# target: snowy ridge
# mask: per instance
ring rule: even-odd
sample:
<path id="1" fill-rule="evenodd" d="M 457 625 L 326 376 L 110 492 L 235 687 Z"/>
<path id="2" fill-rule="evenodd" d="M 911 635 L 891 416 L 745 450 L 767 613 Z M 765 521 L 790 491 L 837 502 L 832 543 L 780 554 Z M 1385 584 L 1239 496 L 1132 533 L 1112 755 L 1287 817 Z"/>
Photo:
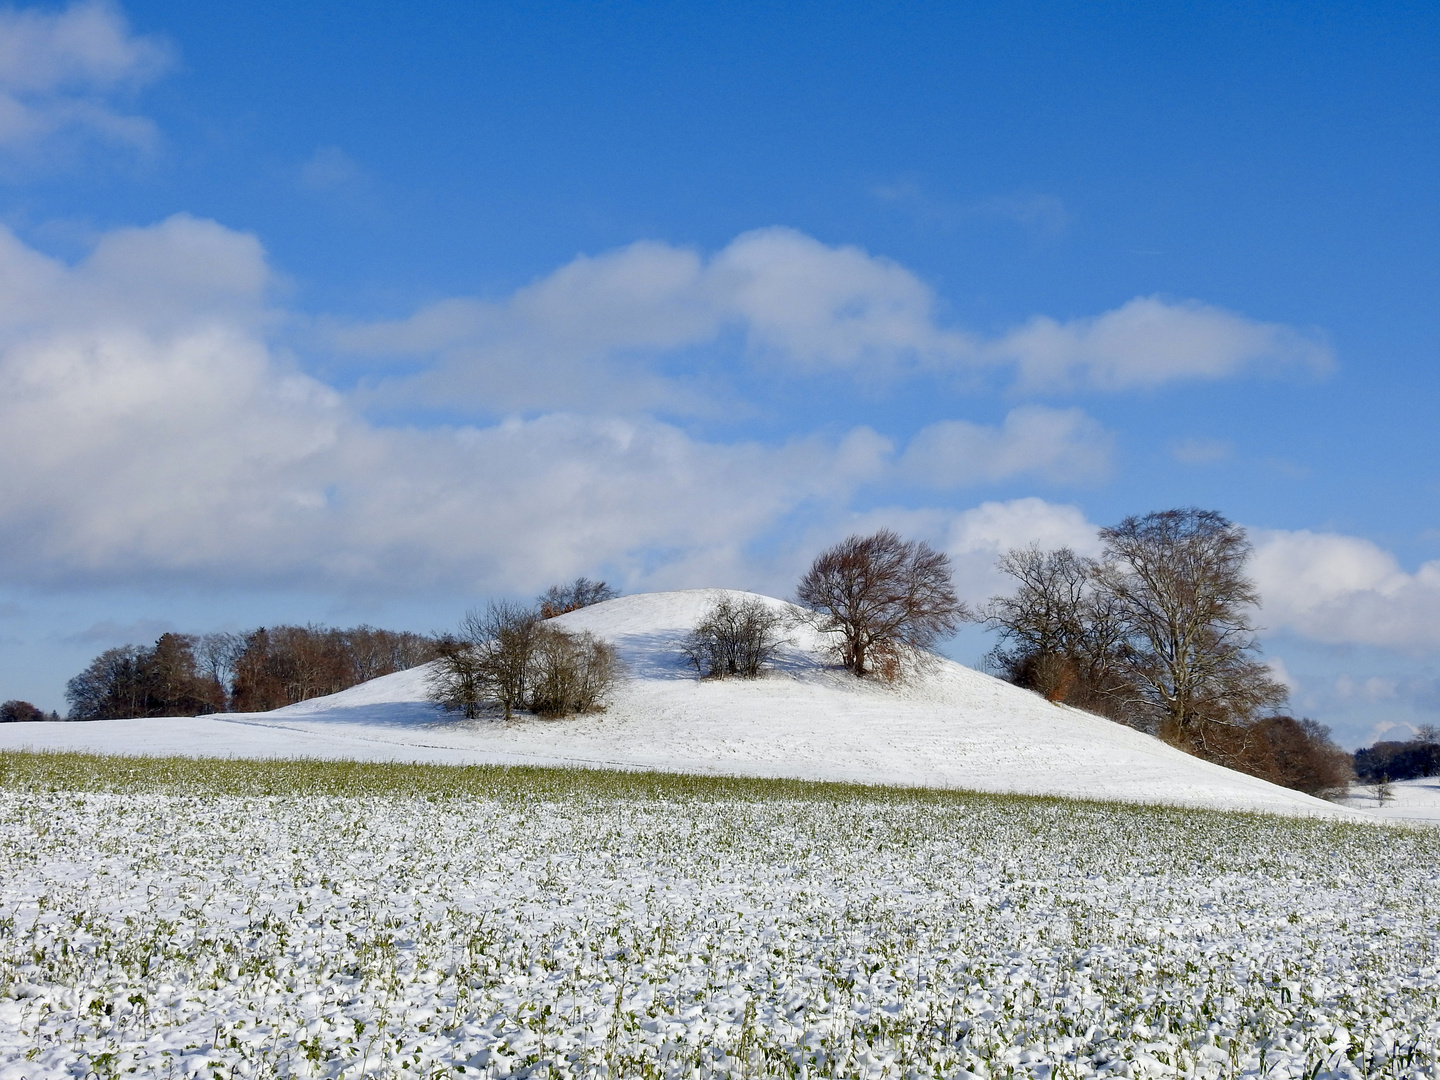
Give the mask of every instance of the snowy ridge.
<path id="1" fill-rule="evenodd" d="M 426 700 L 428 669 L 419 668 L 384 677 L 334 695 L 267 713 L 63 724 L 9 724 L 0 729 L 0 747 L 69 748 L 127 753 L 335 758 L 470 763 L 581 765 L 955 788 L 1353 818 L 1368 816 L 1196 759 L 1130 728 L 1063 706 L 946 659 L 899 687 L 858 681 L 827 664 L 813 632 L 798 629 L 771 672 L 759 680 L 698 681 L 675 647 L 721 593 L 721 589 L 630 595 L 559 617 L 557 626 L 590 631 L 616 645 L 628 671 L 604 714 L 560 720 L 467 721 L 439 711 Z"/>

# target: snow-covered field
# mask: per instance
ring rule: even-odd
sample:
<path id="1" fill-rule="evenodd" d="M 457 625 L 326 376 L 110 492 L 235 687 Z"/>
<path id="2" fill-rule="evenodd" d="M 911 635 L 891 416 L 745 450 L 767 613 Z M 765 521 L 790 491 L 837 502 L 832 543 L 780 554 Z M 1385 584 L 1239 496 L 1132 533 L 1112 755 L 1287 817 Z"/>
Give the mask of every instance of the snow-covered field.
<path id="1" fill-rule="evenodd" d="M 757 681 L 698 681 L 675 647 L 719 595 L 713 589 L 628 596 L 563 616 L 557 623 L 614 641 L 629 672 L 604 714 L 563 720 L 465 721 L 428 704 L 426 669 L 400 672 L 333 696 L 262 714 L 58 724 L 0 724 L 0 748 L 77 749 L 104 752 L 260 757 L 317 757 L 450 763 L 547 764 L 798 778 L 1071 796 L 1327 816 L 1358 816 L 1355 812 L 1201 761 L 1143 734 L 1041 697 L 947 660 L 899 687 L 861 682 L 829 666 L 814 635 L 799 631 L 772 673 Z"/>
<path id="2" fill-rule="evenodd" d="M 1350 796 L 1345 800 L 1345 805 L 1358 809 L 1380 820 L 1433 825 L 1440 824 L 1440 776 L 1392 782 L 1388 798 L 1382 799 L 1373 785 L 1357 784 L 1352 787 Z"/>
<path id="3" fill-rule="evenodd" d="M 1113 1077 L 1435 1077 L 1440 1024 L 1439 833 L 1323 821 L 1025 798 L 636 774 L 333 764 L 95 759 L 0 753 L 0 1077 L 576 1076 Z"/>

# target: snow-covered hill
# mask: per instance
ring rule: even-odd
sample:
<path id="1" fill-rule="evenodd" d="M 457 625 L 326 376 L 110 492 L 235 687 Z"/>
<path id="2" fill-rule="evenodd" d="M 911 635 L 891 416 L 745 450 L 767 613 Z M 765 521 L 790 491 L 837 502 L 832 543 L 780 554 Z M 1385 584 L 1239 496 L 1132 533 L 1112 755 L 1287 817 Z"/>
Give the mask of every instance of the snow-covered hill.
<path id="1" fill-rule="evenodd" d="M 457 763 L 565 764 L 945 787 L 1336 816 L 1367 816 L 1193 758 L 1143 734 L 1043 698 L 947 660 L 898 687 L 862 682 L 827 665 L 812 633 L 798 630 L 773 670 L 759 680 L 698 681 L 674 647 L 721 593 L 714 589 L 627 596 L 562 616 L 556 623 L 571 630 L 589 630 L 617 645 L 628 672 L 604 714 L 559 720 L 467 721 L 439 711 L 426 701 L 426 668 L 389 675 L 338 694 L 267 713 L 63 724 L 16 724 L 0 726 L 0 746 L 235 756 L 302 756 Z"/>

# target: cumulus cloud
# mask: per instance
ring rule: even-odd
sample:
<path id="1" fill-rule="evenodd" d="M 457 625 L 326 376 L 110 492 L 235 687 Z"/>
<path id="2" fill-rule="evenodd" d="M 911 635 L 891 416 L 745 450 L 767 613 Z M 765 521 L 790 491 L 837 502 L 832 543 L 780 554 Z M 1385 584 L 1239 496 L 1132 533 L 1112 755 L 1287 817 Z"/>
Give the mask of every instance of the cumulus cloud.
<path id="1" fill-rule="evenodd" d="M 336 329 L 331 338 L 340 350 L 359 355 L 434 357 L 435 364 L 418 376 L 380 388 L 387 399 L 399 394 L 454 402 L 457 395 L 494 410 L 581 407 L 638 410 L 659 407 L 702 412 L 710 395 L 658 371 L 654 360 L 667 353 L 715 343 L 724 335 L 738 335 L 755 365 L 805 373 L 839 369 L 866 377 L 885 377 L 907 369 L 960 364 L 970 348 L 963 336 L 936 325 L 934 292 L 907 269 L 849 246 L 829 247 L 788 228 L 769 228 L 743 234 L 709 260 L 690 250 L 648 240 L 599 256 L 583 256 L 500 301 L 454 298 L 427 306 L 406 320 Z"/>
<path id="2" fill-rule="evenodd" d="M 1178 379 L 1217 378 L 1282 362 L 1320 369 L 1330 362 L 1325 347 L 1297 331 L 1198 304 L 1141 298 L 1095 318 L 1061 323 L 1042 317 L 991 341 L 943 323 L 934 291 L 910 270 L 851 246 L 829 246 L 788 228 L 768 228 L 743 234 L 709 259 L 690 249 L 649 241 L 597 256 L 583 256 L 503 299 L 452 298 L 428 305 L 402 321 L 334 328 L 330 339 L 341 352 L 360 357 L 410 357 L 421 370 L 381 384 L 376 397 L 429 400 L 493 410 L 591 407 L 704 411 L 715 403 L 715 389 L 667 373 L 665 358 L 737 341 L 753 370 L 812 376 L 837 373 L 869 383 L 924 373 L 951 378 L 1013 368 L 1023 389 L 1036 390 L 1149 388 Z"/>
<path id="3" fill-rule="evenodd" d="M 857 486 L 890 468 L 891 443 L 863 427 L 838 438 L 800 438 L 779 446 L 706 443 L 656 419 L 556 412 L 484 426 L 423 429 L 378 426 L 363 419 L 345 396 L 293 367 L 266 342 L 272 274 L 255 238 L 183 215 L 149 228 L 109 233 L 78 266 L 50 260 L 0 232 L 0 299 L 0 541 L 0 562 L 12 580 L 59 582 L 176 579 L 406 587 L 459 583 L 484 588 L 520 588 L 604 564 L 639 577 L 680 558 L 734 561 L 744 544 L 801 506 L 845 501 Z"/>
<path id="4" fill-rule="evenodd" d="M 1107 478 L 1112 468 L 1113 438 L 1099 423 L 1078 409 L 1054 409 L 1041 406 L 1022 406 L 1011 411 L 1000 426 L 987 426 L 961 420 L 942 421 L 922 429 L 909 444 L 899 464 L 899 474 L 913 482 L 943 489 L 1006 479 L 1020 475 L 1036 476 L 1051 483 L 1093 483 Z"/>
<path id="5" fill-rule="evenodd" d="M 1280 324 L 1257 322 L 1230 311 L 1193 301 L 1171 302 L 1155 296 L 1138 298 L 1099 316 L 1062 322 L 1040 315 L 985 347 L 991 360 L 1016 364 L 1024 388 L 1055 389 L 1084 386 L 1113 391 L 1151 388 L 1180 379 L 1221 379 L 1249 369 L 1288 366 L 1323 372 L 1334 363 L 1328 347 L 1314 336 Z"/>
<path id="6" fill-rule="evenodd" d="M 1440 650 L 1440 561 L 1425 562 L 1414 574 L 1405 572 L 1392 554 L 1363 538 L 1327 533 L 1274 531 L 1257 533 L 1253 573 L 1264 601 L 1263 620 L 1272 629 L 1286 628 L 1321 642 L 1362 644 L 1407 650 Z"/>
<path id="7" fill-rule="evenodd" d="M 62 132 L 82 132 L 112 143 L 143 149 L 153 144 L 157 131 L 149 119 L 124 112 L 115 100 L 153 80 L 169 66 L 172 54 L 165 43 L 153 37 L 133 35 L 119 9 L 103 0 L 83 0 L 58 11 L 36 8 L 0 10 L 0 150 L 33 150 Z"/>

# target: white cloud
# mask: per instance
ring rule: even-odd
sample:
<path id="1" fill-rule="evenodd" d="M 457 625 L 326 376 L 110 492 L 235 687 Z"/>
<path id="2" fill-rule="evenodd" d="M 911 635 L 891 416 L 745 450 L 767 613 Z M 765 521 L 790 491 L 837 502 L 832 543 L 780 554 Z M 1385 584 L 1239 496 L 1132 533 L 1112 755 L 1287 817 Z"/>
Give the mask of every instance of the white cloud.
<path id="1" fill-rule="evenodd" d="M 378 386 L 376 397 L 438 401 L 494 411 L 554 408 L 670 409 L 700 412 L 715 408 L 716 388 L 664 373 L 666 356 L 736 339 L 755 369 L 811 376 L 837 372 L 860 381 L 881 381 L 925 372 L 953 377 L 1014 365 L 1025 388 L 1050 390 L 1086 386 L 1119 391 L 1188 378 L 1218 378 L 1279 361 L 1323 368 L 1329 361 L 1325 348 L 1289 327 L 1260 323 L 1205 305 L 1140 298 L 1096 318 L 1063 323 L 1042 317 L 989 343 L 939 321 L 935 292 L 910 270 L 851 246 L 828 246 L 788 228 L 769 228 L 742 234 L 711 258 L 663 243 L 642 242 L 598 256 L 583 256 L 499 301 L 453 298 L 429 305 L 405 320 L 333 329 L 331 339 L 343 353 L 420 358 L 425 370 Z"/>
<path id="2" fill-rule="evenodd" d="M 1323 372 L 1334 362 L 1328 347 L 1311 336 L 1280 324 L 1258 322 L 1229 311 L 1193 301 L 1173 302 L 1156 297 L 1140 297 L 1100 316 L 1061 322 L 1042 315 L 985 347 L 992 361 L 1016 364 L 1023 386 L 1034 390 L 1086 386 L 1112 391 L 1152 388 L 1175 380 L 1224 378 L 1254 368 L 1293 366 Z"/>
<path id="3" fill-rule="evenodd" d="M 154 143 L 156 132 L 152 121 L 118 110 L 113 99 L 154 79 L 170 64 L 171 50 L 157 38 L 133 35 L 117 7 L 102 0 L 82 0 L 59 11 L 32 8 L 0 10 L 0 149 L 32 150 L 63 131 L 82 131 L 108 142 L 144 149 Z"/>
<path id="4" fill-rule="evenodd" d="M 744 546 L 801 506 L 843 505 L 857 484 L 884 474 L 892 459 L 890 442 L 861 427 L 838 439 L 798 439 L 780 446 L 705 443 L 655 419 L 555 413 L 488 426 L 424 430 L 370 425 L 340 393 L 290 367 L 265 341 L 271 274 L 255 239 L 191 217 L 177 217 L 148 229 L 125 229 L 105 236 L 88 259 L 73 267 L 40 256 L 7 234 L 0 234 L 0 280 L 18 285 L 0 306 L 0 524 L 0 564 L 12 581 L 154 580 L 263 581 L 370 587 L 458 584 L 483 588 L 527 588 L 565 574 L 609 566 L 636 579 L 654 580 L 675 564 L 738 566 Z"/>
<path id="5" fill-rule="evenodd" d="M 933 291 L 905 268 L 852 247 L 829 247 L 790 229 L 768 228 L 743 234 L 709 260 L 690 250 L 648 240 L 599 256 L 583 256 L 498 302 L 459 298 L 434 303 L 402 321 L 334 329 L 332 339 L 340 350 L 362 355 L 431 355 L 436 365 L 416 377 L 382 385 L 377 394 L 454 402 L 457 397 L 492 411 L 545 408 L 672 409 L 704 412 L 713 406 L 713 391 L 660 374 L 653 361 L 666 353 L 714 343 L 727 333 L 739 333 L 754 364 L 808 373 L 839 368 L 864 378 L 883 378 L 904 369 L 959 365 L 970 347 L 960 335 L 936 326 Z"/>
<path id="6" fill-rule="evenodd" d="M 959 420 L 942 421 L 924 428 L 912 440 L 899 464 L 901 475 L 911 481 L 942 489 L 1006 479 L 1019 475 L 1033 475 L 1053 483 L 1093 483 L 1107 478 L 1111 470 L 1114 439 L 1099 423 L 1078 409 L 1055 409 L 1031 405 L 1013 409 L 998 428 Z"/>
<path id="7" fill-rule="evenodd" d="M 1273 629 L 1286 628 L 1321 642 L 1365 644 L 1405 650 L 1440 650 L 1440 560 L 1424 564 L 1413 574 L 1405 572 L 1391 553 L 1364 539 L 1336 534 L 1274 531 L 1257 533 L 1253 573 L 1263 599 L 1263 621 Z"/>

